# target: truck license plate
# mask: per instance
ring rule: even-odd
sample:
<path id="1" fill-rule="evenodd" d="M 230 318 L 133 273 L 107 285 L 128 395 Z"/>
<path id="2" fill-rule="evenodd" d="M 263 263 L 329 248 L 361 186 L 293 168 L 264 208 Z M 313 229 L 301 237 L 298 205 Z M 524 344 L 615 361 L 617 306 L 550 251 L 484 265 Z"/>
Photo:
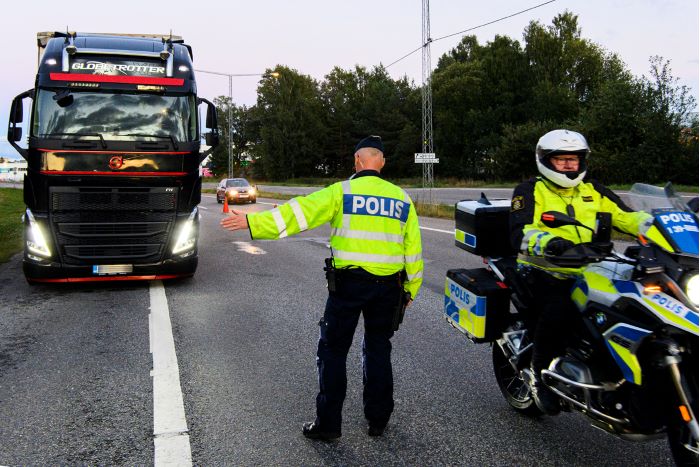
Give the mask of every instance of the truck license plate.
<path id="1" fill-rule="evenodd" d="M 93 274 L 98 275 L 112 275 L 127 274 L 133 272 L 133 265 L 129 264 L 120 265 L 116 264 L 110 265 L 93 265 L 92 270 Z"/>

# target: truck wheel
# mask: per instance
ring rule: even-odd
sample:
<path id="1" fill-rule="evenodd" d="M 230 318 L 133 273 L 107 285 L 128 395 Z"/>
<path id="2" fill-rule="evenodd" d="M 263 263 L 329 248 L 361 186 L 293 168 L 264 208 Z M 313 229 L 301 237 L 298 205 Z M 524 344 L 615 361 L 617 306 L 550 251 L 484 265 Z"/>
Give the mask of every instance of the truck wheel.
<path id="1" fill-rule="evenodd" d="M 514 369 L 501 347 L 495 342 L 492 347 L 492 355 L 494 372 L 498 386 L 509 405 L 522 414 L 531 417 L 537 417 L 543 414 L 536 405 L 531 393 L 530 388 L 520 375 L 520 372 Z"/>

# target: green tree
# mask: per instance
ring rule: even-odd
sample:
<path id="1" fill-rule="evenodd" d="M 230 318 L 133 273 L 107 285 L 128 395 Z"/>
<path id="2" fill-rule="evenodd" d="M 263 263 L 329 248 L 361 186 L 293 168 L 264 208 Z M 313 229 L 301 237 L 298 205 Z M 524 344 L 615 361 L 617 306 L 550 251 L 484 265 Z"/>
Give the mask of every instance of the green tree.
<path id="1" fill-rule="evenodd" d="M 407 78 L 393 80 L 383 67 L 376 67 L 369 71 L 363 67 L 357 66 L 353 71 L 334 68 L 325 78 L 320 87 L 328 132 L 324 166 L 330 175 L 345 176 L 352 171 L 352 151 L 357 141 L 370 134 L 381 135 L 385 146 L 385 156 L 391 159 L 385 170 L 386 174 L 393 177 L 402 176 L 415 169 L 412 155 L 420 149 L 420 131 L 415 127 L 420 118 L 420 100 L 419 91 L 412 87 Z"/>
<path id="2" fill-rule="evenodd" d="M 317 176 L 323 174 L 321 153 L 326 136 L 326 130 L 323 124 L 323 112 L 317 84 L 311 77 L 300 74 L 295 70 L 279 65 L 273 71 L 279 73 L 279 78 L 262 80 L 258 88 L 258 96 L 255 113 L 255 118 L 260 126 L 260 144 L 255 145 L 253 150 L 256 160 L 256 170 L 269 180 L 279 180 L 300 177 Z"/>
<path id="3" fill-rule="evenodd" d="M 214 151 L 211 158 L 212 167 L 216 176 L 228 176 L 229 156 L 229 144 L 231 145 L 232 167 L 233 174 L 245 175 L 245 171 L 241 164 L 247 154 L 258 139 L 259 129 L 254 118 L 254 114 L 245 106 L 238 106 L 225 96 L 220 96 L 214 99 L 214 103 L 217 109 L 217 114 L 221 137 L 220 145 Z M 231 118 L 231 126 L 229 127 L 229 110 Z M 232 130 L 229 136 L 229 128 Z"/>

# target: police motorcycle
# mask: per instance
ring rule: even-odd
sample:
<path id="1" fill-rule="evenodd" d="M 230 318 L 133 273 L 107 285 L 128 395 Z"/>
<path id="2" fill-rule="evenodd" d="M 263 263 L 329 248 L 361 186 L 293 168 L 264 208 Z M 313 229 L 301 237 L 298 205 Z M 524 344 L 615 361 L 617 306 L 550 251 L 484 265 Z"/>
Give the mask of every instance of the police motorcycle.
<path id="1" fill-rule="evenodd" d="M 663 188 L 636 183 L 628 195 L 629 207 L 653 215 L 653 226 L 622 254 L 615 251 L 611 242 L 609 214 L 600 213 L 592 242 L 578 245 L 557 257 L 545 257 L 549 262 L 566 268 L 579 268 L 571 294 L 582 319 L 581 328 L 563 331 L 571 334 L 565 354 L 555 358 L 541 376 L 542 381 L 559 399 L 563 410 L 580 412 L 588 417 L 592 425 L 624 439 L 639 441 L 667 436 L 676 465 L 698 465 L 698 306 L 700 300 L 700 280 L 698 276 L 698 231 L 697 198 L 693 200 L 694 212 L 674 193 L 670 184 Z M 510 248 L 508 234 L 509 200 L 488 200 L 482 195 L 482 200 L 457 202 L 455 240 L 456 246 L 483 257 L 485 268 L 447 271 L 445 290 L 445 316 L 448 322 L 475 343 L 491 343 L 494 373 L 503 396 L 514 409 L 529 417 L 542 415 L 532 399 L 528 376 L 532 347 L 531 341 L 533 308 L 526 281 L 516 266 L 515 252 Z M 570 225 L 588 228 L 571 217 L 555 212 L 542 213 L 542 222 L 551 227 Z"/>

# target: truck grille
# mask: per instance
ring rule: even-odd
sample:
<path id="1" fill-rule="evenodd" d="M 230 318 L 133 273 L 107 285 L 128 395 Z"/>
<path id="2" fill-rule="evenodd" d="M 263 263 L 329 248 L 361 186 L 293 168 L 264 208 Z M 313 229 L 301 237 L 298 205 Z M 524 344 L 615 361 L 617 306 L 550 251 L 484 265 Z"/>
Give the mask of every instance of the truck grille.
<path id="1" fill-rule="evenodd" d="M 63 262 L 67 264 L 138 264 L 158 262 L 162 260 L 174 224 L 177 204 L 177 191 L 173 188 L 126 188 L 104 187 L 100 188 L 52 187 L 50 191 L 50 217 L 51 225 Z"/>

